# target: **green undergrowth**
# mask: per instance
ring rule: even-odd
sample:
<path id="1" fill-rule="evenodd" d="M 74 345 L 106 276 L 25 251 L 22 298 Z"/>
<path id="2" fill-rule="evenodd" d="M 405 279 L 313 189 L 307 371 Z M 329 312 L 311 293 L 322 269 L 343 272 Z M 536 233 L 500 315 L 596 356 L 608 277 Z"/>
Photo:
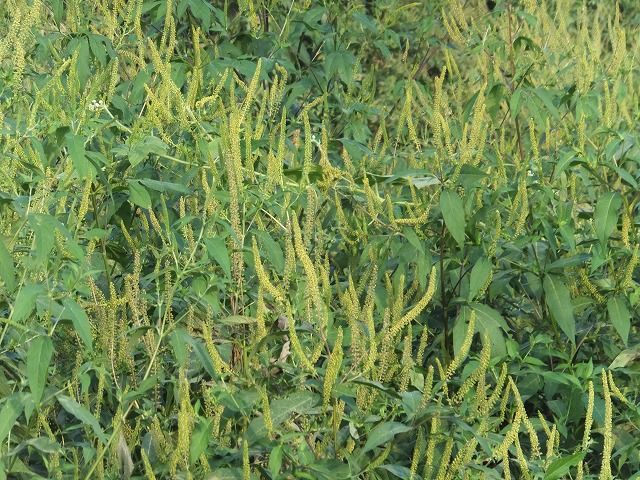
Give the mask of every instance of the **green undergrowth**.
<path id="1" fill-rule="evenodd" d="M 635 1 L 545 1 L 257 0 L 207 2 L 203 0 L 5 0 L 0 6 L 0 478 L 361 479 L 637 479 L 640 463 L 638 208 L 640 178 L 638 48 L 640 12 Z"/>

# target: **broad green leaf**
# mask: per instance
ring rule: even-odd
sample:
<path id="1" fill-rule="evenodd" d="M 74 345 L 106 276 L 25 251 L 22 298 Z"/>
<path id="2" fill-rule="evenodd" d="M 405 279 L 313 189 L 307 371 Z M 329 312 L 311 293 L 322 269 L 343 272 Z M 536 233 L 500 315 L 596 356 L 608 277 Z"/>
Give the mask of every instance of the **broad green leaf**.
<path id="1" fill-rule="evenodd" d="M 640 343 L 633 346 L 620 352 L 610 365 L 608 369 L 624 368 L 632 362 L 633 362 L 640 357 Z"/>
<path id="2" fill-rule="evenodd" d="M 167 150 L 167 146 L 159 137 L 149 136 L 143 140 L 130 146 L 127 155 L 131 166 L 134 167 L 147 158 L 147 156 L 151 153 L 158 155 L 164 155 Z"/>
<path id="3" fill-rule="evenodd" d="M 230 257 L 225 240 L 219 237 L 204 240 L 206 245 L 208 254 L 220 265 L 228 278 L 231 278 L 231 264 Z"/>
<path id="4" fill-rule="evenodd" d="M 226 325 L 244 325 L 249 324 L 256 323 L 257 319 L 256 318 L 244 315 L 232 315 L 216 320 L 216 321 Z"/>
<path id="5" fill-rule="evenodd" d="M 369 434 L 367 440 L 361 452 L 363 454 L 390 441 L 398 434 L 407 432 L 412 430 L 412 427 L 406 425 L 398 422 L 383 422 L 372 429 Z"/>
<path id="6" fill-rule="evenodd" d="M 104 445 L 107 441 L 107 437 L 104 432 L 98 421 L 91 413 L 88 409 L 69 397 L 62 395 L 58 395 L 57 398 L 61 406 L 69 413 L 85 424 L 91 427 L 94 432 Z"/>
<path id="7" fill-rule="evenodd" d="M 71 320 L 76 331 L 76 332 L 90 351 L 93 347 L 92 343 L 93 341 L 90 321 L 83 308 L 74 300 L 70 298 L 64 298 L 63 303 L 65 310 L 63 313 L 63 318 Z"/>
<path id="8" fill-rule="evenodd" d="M 240 468 L 218 468 L 212 473 L 206 477 L 205 476 L 206 480 L 243 480 L 243 470 Z"/>
<path id="9" fill-rule="evenodd" d="M 460 247 L 461 249 L 464 245 L 465 235 L 465 225 L 466 227 L 463 205 L 462 201 L 456 192 L 446 190 L 441 193 L 440 202 L 441 211 L 447 228 Z"/>
<path id="10" fill-rule="evenodd" d="M 190 453 L 190 461 L 192 465 L 197 461 L 201 454 L 203 454 L 207 448 L 212 429 L 212 420 L 201 419 L 198 423 L 191 436 Z"/>
<path id="11" fill-rule="evenodd" d="M 514 118 L 519 114 L 522 99 L 522 95 L 523 91 L 520 87 L 513 92 L 509 101 L 511 117 Z"/>
<path id="12" fill-rule="evenodd" d="M 405 227 L 403 230 L 403 234 L 407 239 L 410 245 L 415 249 L 417 253 L 423 256 L 425 255 L 424 247 L 421 241 L 413 228 Z"/>
<path id="13" fill-rule="evenodd" d="M 594 215 L 594 223 L 597 236 L 603 246 L 609 238 L 616 226 L 618 221 L 618 211 L 622 203 L 622 197 L 616 192 L 610 192 L 603 195 L 597 202 Z"/>
<path id="14" fill-rule="evenodd" d="M 189 194 L 192 192 L 186 186 L 178 183 L 173 183 L 169 182 L 150 179 L 144 178 L 146 179 L 138 179 L 139 182 L 150 189 L 161 192 L 173 191 L 185 194 Z"/>
<path id="15" fill-rule="evenodd" d="M 60 229 L 61 225 L 53 216 L 46 214 L 31 214 L 29 217 L 29 223 L 34 230 L 35 236 L 34 250 L 35 250 L 33 257 L 36 264 L 41 265 L 47 264 L 51 258 L 51 253 L 55 245 L 55 237 L 56 231 Z"/>
<path id="16" fill-rule="evenodd" d="M 489 259 L 485 257 L 481 257 L 473 266 L 470 276 L 470 283 L 468 300 L 472 301 L 478 293 L 485 285 L 492 269 L 492 265 Z"/>
<path id="17" fill-rule="evenodd" d="M 544 480 L 556 480 L 564 477 L 569 473 L 570 469 L 582 461 L 585 455 L 585 452 L 578 452 L 578 453 L 560 458 L 552 462 L 546 470 L 545 473 Z"/>
<path id="18" fill-rule="evenodd" d="M 131 180 L 128 182 L 129 188 L 129 198 L 132 203 L 146 209 L 150 209 L 152 206 L 151 198 L 146 188 L 137 180 Z"/>
<path id="19" fill-rule="evenodd" d="M 32 313 L 35 307 L 38 295 L 44 292 L 44 287 L 40 284 L 29 284 L 24 286 L 19 290 L 14 303 L 14 307 L 12 315 L 12 319 L 16 322 L 22 322 Z"/>
<path id="20" fill-rule="evenodd" d="M 542 102 L 554 119 L 559 119 L 559 113 L 556 107 L 553 102 L 553 94 L 548 90 L 544 88 L 540 87 L 533 90 L 536 95 Z"/>
<path id="21" fill-rule="evenodd" d="M 15 265 L 11 254 L 5 245 L 4 240 L 0 237 L 0 279 L 4 280 L 5 287 L 8 292 L 13 292 L 17 285 Z"/>
<path id="22" fill-rule="evenodd" d="M 411 470 L 407 467 L 402 465 L 394 464 L 384 464 L 378 468 L 383 469 L 391 473 L 394 477 L 399 478 L 405 480 L 410 480 L 412 477 Z M 417 478 L 414 474 L 412 478 Z"/>
<path id="23" fill-rule="evenodd" d="M 69 153 L 75 169 L 79 177 L 84 178 L 93 173 L 93 167 L 90 163 L 87 158 L 84 144 L 85 142 L 85 138 L 70 132 L 66 136 L 66 142 Z"/>
<path id="24" fill-rule="evenodd" d="M 476 317 L 476 325 L 475 330 L 481 335 L 487 335 L 491 343 L 491 353 L 492 357 L 499 357 L 506 354 L 506 345 L 504 332 L 508 332 L 509 328 L 504 319 L 499 312 L 488 306 L 478 303 L 472 303 L 467 307 L 463 307 L 455 322 L 453 330 L 454 353 L 458 352 L 465 336 L 471 310 L 475 311 Z"/>
<path id="25" fill-rule="evenodd" d="M 543 286 L 546 303 L 553 318 L 560 328 L 570 340 L 575 345 L 575 335 L 576 331 L 575 320 L 573 312 L 573 307 L 568 289 L 562 280 L 556 277 L 549 275 L 545 275 Z"/>
<path id="26" fill-rule="evenodd" d="M 279 445 L 271 450 L 269 457 L 268 467 L 271 474 L 273 478 L 277 477 L 279 475 L 282 464 L 283 456 L 283 445 Z"/>
<path id="27" fill-rule="evenodd" d="M 617 297 L 612 297 L 608 300 L 607 307 L 608 312 L 611 323 L 623 341 L 625 345 L 627 345 L 631 321 L 631 316 L 627 306 L 625 298 L 621 296 L 615 296 Z"/>
<path id="28" fill-rule="evenodd" d="M 270 402 L 272 417 L 273 428 L 276 428 L 295 413 L 300 413 L 307 412 L 318 404 L 320 400 L 318 395 L 308 391 L 302 391 L 294 393 L 287 397 Z M 267 435 L 267 430 L 262 417 L 251 420 L 247 432 L 247 439 L 251 444 Z"/>
<path id="29" fill-rule="evenodd" d="M 0 444 L 4 441 L 22 412 L 24 403 L 23 403 L 21 394 L 14 394 L 6 399 L 6 401 L 0 412 Z"/>
<path id="30" fill-rule="evenodd" d="M 270 263 L 275 268 L 278 273 L 282 274 L 284 270 L 284 255 L 280 244 L 273 239 L 269 232 L 265 231 L 259 231 L 255 234 L 260 240 L 257 245 L 264 247 L 266 251 L 264 252 Z"/>
<path id="31" fill-rule="evenodd" d="M 48 336 L 41 335 L 32 340 L 29 345 L 26 366 L 26 372 L 33 400 L 38 404 L 42 398 L 47 378 L 48 370 L 54 349 L 52 339 Z"/>

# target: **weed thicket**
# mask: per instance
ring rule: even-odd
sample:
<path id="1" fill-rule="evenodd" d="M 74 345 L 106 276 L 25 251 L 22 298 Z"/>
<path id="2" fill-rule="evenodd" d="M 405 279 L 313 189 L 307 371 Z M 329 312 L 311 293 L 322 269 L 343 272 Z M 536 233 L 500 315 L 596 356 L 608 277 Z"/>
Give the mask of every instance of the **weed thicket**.
<path id="1" fill-rule="evenodd" d="M 630 3 L 555 1 L 324 2 L 151 0 L 7 0 L 0 8 L 0 130 L 0 478 L 406 478 L 410 479 L 505 478 L 630 478 L 640 467 L 636 430 L 638 261 L 637 212 L 640 152 L 638 148 L 637 7 Z"/>

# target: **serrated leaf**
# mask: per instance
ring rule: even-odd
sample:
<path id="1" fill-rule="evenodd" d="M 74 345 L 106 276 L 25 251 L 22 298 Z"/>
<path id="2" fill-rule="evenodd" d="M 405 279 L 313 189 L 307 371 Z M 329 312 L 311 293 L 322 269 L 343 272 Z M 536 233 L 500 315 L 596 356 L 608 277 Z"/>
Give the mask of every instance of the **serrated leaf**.
<path id="1" fill-rule="evenodd" d="M 440 200 L 440 205 L 445 224 L 447 228 L 460 247 L 461 249 L 464 245 L 465 235 L 465 228 L 466 224 L 462 200 L 456 192 L 446 190 L 441 193 Z"/>
<path id="2" fill-rule="evenodd" d="M 87 408 L 81 405 L 71 398 L 63 395 L 58 395 L 57 400 L 64 409 L 83 423 L 91 427 L 94 432 L 104 445 L 107 441 L 107 437 L 104 432 L 98 421 Z"/>
<path id="3" fill-rule="evenodd" d="M 66 298 L 62 301 L 65 308 L 62 315 L 62 318 L 71 320 L 76 331 L 76 332 L 90 351 L 93 349 L 93 341 L 90 321 L 83 308 L 74 300 L 70 298 Z"/>
<path id="4" fill-rule="evenodd" d="M 609 299 L 607 303 L 607 309 L 611 323 L 623 341 L 625 345 L 627 345 L 631 322 L 631 316 L 627 306 L 625 298 L 621 296 L 617 296 Z"/>
<path id="5" fill-rule="evenodd" d="M 39 404 L 43 394 L 48 373 L 48 369 L 50 364 L 54 349 L 52 339 L 48 336 L 41 335 L 33 339 L 30 343 L 27 357 L 26 368 L 27 377 L 31 392 L 32 397 L 35 403 Z"/>
<path id="6" fill-rule="evenodd" d="M 617 224 L 618 220 L 618 211 L 622 203 L 622 197 L 616 192 L 610 192 L 603 195 L 597 202 L 594 215 L 594 223 L 597 236 L 600 242 L 604 245 L 611 235 Z"/>
<path id="7" fill-rule="evenodd" d="M 545 275 L 543 283 L 543 287 L 545 294 L 546 303 L 554 320 L 566 336 L 575 344 L 575 335 L 576 329 L 572 303 L 569 291 L 563 281 L 550 275 Z"/>
<path id="8" fill-rule="evenodd" d="M 363 454 L 390 441 L 398 434 L 407 432 L 412 430 L 412 427 L 403 424 L 398 422 L 383 422 L 372 429 L 369 434 L 367 440 L 361 452 Z"/>

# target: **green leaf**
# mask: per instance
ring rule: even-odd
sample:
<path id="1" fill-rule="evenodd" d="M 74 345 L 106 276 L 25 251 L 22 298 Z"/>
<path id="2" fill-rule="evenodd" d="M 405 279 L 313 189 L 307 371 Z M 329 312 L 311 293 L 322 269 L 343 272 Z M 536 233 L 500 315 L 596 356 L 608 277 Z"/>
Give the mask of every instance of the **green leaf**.
<path id="1" fill-rule="evenodd" d="M 43 286 L 40 284 L 29 284 L 22 287 L 17 294 L 14 304 L 14 309 L 12 315 L 12 319 L 16 322 L 22 322 L 32 313 L 35 307 L 37 298 L 44 290 Z"/>
<path id="2" fill-rule="evenodd" d="M 281 246 L 272 237 L 267 231 L 259 231 L 255 234 L 260 240 L 259 245 L 262 244 L 266 251 L 266 256 L 274 267 L 278 273 L 282 274 L 284 270 L 284 255 Z"/>
<path id="3" fill-rule="evenodd" d="M 559 113 L 556 107 L 553 102 L 553 94 L 547 90 L 541 87 L 534 89 L 533 91 L 536 95 L 542 102 L 554 119 L 559 119 Z"/>
<path id="4" fill-rule="evenodd" d="M 218 468 L 212 473 L 206 477 L 206 480 L 243 480 L 243 472 L 241 468 Z"/>
<path id="5" fill-rule="evenodd" d="M 413 228 L 405 227 L 403 230 L 403 234 L 407 239 L 410 245 L 415 249 L 417 253 L 423 256 L 425 255 L 424 247 L 421 241 Z"/>
<path id="6" fill-rule="evenodd" d="M 149 136 L 143 140 L 130 146 L 127 156 L 132 167 L 134 167 L 147 158 L 147 156 L 151 153 L 158 155 L 165 155 L 168 147 L 159 137 Z"/>
<path id="7" fill-rule="evenodd" d="M 609 299 L 607 305 L 608 312 L 611 323 L 623 341 L 625 345 L 627 345 L 631 321 L 631 316 L 626 304 L 625 298 L 621 296 L 617 296 Z"/>
<path id="8" fill-rule="evenodd" d="M 137 180 L 128 180 L 129 190 L 129 198 L 132 203 L 146 209 L 150 209 L 152 206 L 151 198 L 146 188 Z"/>
<path id="9" fill-rule="evenodd" d="M 0 444 L 4 441 L 18 418 L 22 412 L 24 403 L 21 394 L 15 394 L 9 397 L 8 397 L 5 404 L 0 412 Z"/>
<path id="10" fill-rule="evenodd" d="M 13 292 L 17 285 L 15 266 L 12 256 L 5 245 L 3 240 L 0 237 L 0 279 L 4 280 L 5 287 L 8 292 Z"/>
<path id="11" fill-rule="evenodd" d="M 226 243 L 224 239 L 220 237 L 205 240 L 205 245 L 206 245 L 208 254 L 220 265 L 228 278 L 231 278 L 231 265 L 230 258 Z"/>
<path id="12" fill-rule="evenodd" d="M 191 437 L 190 452 L 190 461 L 192 465 L 196 462 L 202 453 L 204 453 L 208 445 L 209 438 L 211 437 L 212 427 L 212 420 L 200 419 Z"/>
<path id="13" fill-rule="evenodd" d="M 609 369 L 624 368 L 632 362 L 633 362 L 640 357 L 640 344 L 633 345 L 634 346 L 624 350 L 618 354 L 611 364 L 610 363 Z"/>
<path id="14" fill-rule="evenodd" d="M 585 455 L 585 452 L 578 452 L 578 453 L 557 459 L 550 464 L 545 473 L 544 480 L 556 480 L 562 478 L 569 473 L 571 467 L 578 465 L 580 461 L 582 461 Z"/>
<path id="15" fill-rule="evenodd" d="M 269 457 L 268 467 L 271 474 L 273 478 L 277 477 L 279 475 L 282 464 L 283 454 L 283 445 L 279 445 L 271 450 Z"/>
<path id="16" fill-rule="evenodd" d="M 441 211 L 447 228 L 460 247 L 461 249 L 464 245 L 465 235 L 465 219 L 463 205 L 462 201 L 458 195 L 452 191 L 446 190 L 441 193 L 440 202 Z"/>
<path id="17" fill-rule="evenodd" d="M 363 454 L 381 445 L 385 444 L 394 438 L 398 434 L 407 432 L 412 430 L 412 427 L 403 424 L 398 422 L 383 422 L 372 429 L 368 436 L 367 441 L 361 452 Z"/>
<path id="18" fill-rule="evenodd" d="M 295 413 L 306 413 L 318 404 L 320 399 L 318 395 L 308 391 L 302 391 L 294 393 L 287 397 L 281 399 L 277 399 L 270 403 L 273 428 L 276 428 Z M 247 432 L 247 440 L 252 443 L 267 436 L 267 430 L 263 418 L 259 417 L 253 419 L 249 425 Z"/>
<path id="19" fill-rule="evenodd" d="M 350 83 L 352 76 L 355 59 L 354 55 L 350 52 L 346 50 L 342 50 L 338 51 L 334 51 L 327 54 L 325 60 L 325 68 L 328 77 L 332 77 L 337 73 L 342 81 L 345 83 Z"/>
<path id="20" fill-rule="evenodd" d="M 71 320 L 76 331 L 89 350 L 92 351 L 92 343 L 93 341 L 90 321 L 83 308 L 74 300 L 70 298 L 64 298 L 63 303 L 65 310 L 62 318 Z"/>
<path id="21" fill-rule="evenodd" d="M 71 398 L 63 395 L 58 395 L 57 400 L 64 409 L 83 423 L 90 426 L 96 435 L 104 445 L 107 441 L 107 437 L 104 432 L 97 419 L 92 415 L 88 409 L 81 405 Z"/>
<path id="22" fill-rule="evenodd" d="M 468 300 L 472 301 L 478 293 L 484 286 L 492 270 L 492 265 L 489 259 L 485 257 L 481 257 L 473 266 L 470 276 L 470 283 Z"/>
<path id="23" fill-rule="evenodd" d="M 66 136 L 66 143 L 72 162 L 79 177 L 84 178 L 94 173 L 93 168 L 87 158 L 84 145 L 85 141 L 84 137 L 69 132 Z"/>
<path id="24" fill-rule="evenodd" d="M 575 331 L 576 333 L 575 321 L 571 299 L 568 289 L 562 280 L 550 275 L 545 275 L 543 286 L 546 303 L 553 318 L 560 328 L 571 341 L 575 345 Z"/>
<path id="25" fill-rule="evenodd" d="M 54 348 L 51 338 L 48 336 L 41 335 L 32 340 L 29 345 L 26 366 L 26 371 L 32 397 L 36 404 L 40 403 L 46 382 L 48 371 Z"/>
<path id="26" fill-rule="evenodd" d="M 139 182 L 150 189 L 160 192 L 172 191 L 185 194 L 190 194 L 191 190 L 184 185 L 177 183 L 175 183 L 144 178 L 145 179 L 138 179 Z"/>
<path id="27" fill-rule="evenodd" d="M 476 331 L 482 335 L 487 335 L 492 345 L 491 352 L 492 357 L 499 357 L 505 355 L 506 351 L 505 337 L 504 333 L 510 330 L 504 319 L 498 311 L 486 305 L 474 302 L 467 307 L 463 307 L 459 316 L 454 326 L 454 352 L 458 351 L 464 338 L 471 310 L 475 311 L 476 317 Z"/>
<path id="28" fill-rule="evenodd" d="M 612 233 L 618 222 L 618 211 L 622 203 L 622 197 L 616 192 L 610 192 L 603 195 L 597 202 L 594 215 L 594 221 L 596 233 L 599 240 L 604 245 Z"/>
<path id="29" fill-rule="evenodd" d="M 522 96 L 522 89 L 516 89 L 512 94 L 509 102 L 510 108 L 511 117 L 515 119 L 519 113 L 521 104 Z"/>

